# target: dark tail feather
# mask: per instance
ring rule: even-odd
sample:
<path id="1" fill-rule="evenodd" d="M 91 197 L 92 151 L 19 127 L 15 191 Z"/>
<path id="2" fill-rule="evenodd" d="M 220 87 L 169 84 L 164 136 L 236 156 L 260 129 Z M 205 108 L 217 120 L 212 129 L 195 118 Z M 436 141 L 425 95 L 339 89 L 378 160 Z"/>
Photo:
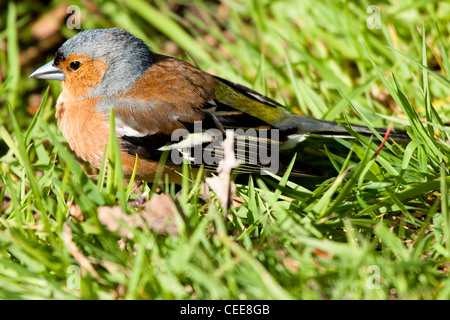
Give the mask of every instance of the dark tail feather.
<path id="1" fill-rule="evenodd" d="M 313 134 L 328 137 L 335 137 L 352 138 L 353 136 L 342 126 L 335 122 L 331 121 L 321 120 L 299 115 L 292 116 L 292 113 L 289 118 L 281 120 L 278 125 L 281 130 L 286 129 L 295 134 Z M 389 138 L 399 142 L 402 141 L 409 141 L 411 140 L 406 131 L 391 129 L 389 133 Z M 375 135 L 369 127 L 354 125 L 350 127 L 356 132 L 367 137 Z M 381 128 L 374 128 L 383 138 L 385 135 L 388 129 Z"/>

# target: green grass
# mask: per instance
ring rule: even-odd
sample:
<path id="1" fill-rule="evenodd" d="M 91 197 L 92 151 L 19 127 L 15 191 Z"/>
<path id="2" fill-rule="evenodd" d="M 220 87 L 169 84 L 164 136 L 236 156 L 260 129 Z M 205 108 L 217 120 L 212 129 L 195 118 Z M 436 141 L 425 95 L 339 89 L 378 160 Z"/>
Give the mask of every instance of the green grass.
<path id="1" fill-rule="evenodd" d="M 34 21 L 58 4 L 31 9 L 25 0 L 0 5 L 0 42 L 8 45 L 0 47 L 0 202 L 0 299 L 406 299 L 450 299 L 448 269 L 450 258 L 449 165 L 450 149 L 449 30 L 450 4 L 437 1 L 380 2 L 380 29 L 368 29 L 368 1 L 223 1 L 220 7 L 213 1 L 156 1 L 151 10 L 145 1 L 124 1 L 120 3 L 98 0 L 96 11 L 80 6 L 84 16 L 82 28 L 123 27 L 146 40 L 155 51 L 162 52 L 169 47 L 179 48 L 175 54 L 207 71 L 251 87 L 287 105 L 291 110 L 320 118 L 386 128 L 392 120 L 397 128 L 406 127 L 413 141 L 403 146 L 388 142 L 378 154 L 379 140 L 360 137 L 352 141 L 337 139 L 333 143 L 349 150 L 343 155 L 321 148 L 337 172 L 320 183 L 283 177 L 252 176 L 246 183 L 237 183 L 237 195 L 244 203 L 224 213 L 214 193 L 206 204 L 198 179 L 192 187 L 186 177 L 180 192 L 163 178 L 162 183 L 142 186 L 147 201 L 158 191 L 171 196 L 178 236 L 159 234 L 146 224 L 129 224 L 119 220 L 122 229 L 113 231 L 98 220 L 99 207 L 119 206 L 123 212 L 138 217 L 143 211 L 132 204 L 141 197 L 128 181 L 123 183 L 116 141 L 109 142 L 109 160 L 93 178 L 92 169 L 73 155 L 57 127 L 54 115 L 54 106 L 61 89 L 58 84 L 27 78 L 33 69 L 44 63 L 44 59 L 35 65 L 21 66 L 18 54 L 34 44 L 29 30 Z M 27 111 L 30 93 L 42 93 L 42 103 L 34 116 Z M 63 35 L 69 37 L 77 31 L 60 26 Z M 81 211 L 84 219 L 68 218 Z M 128 237 L 122 237 L 119 230 L 127 230 Z M 189 177 L 190 170 L 185 166 L 182 171 Z M 379 274 L 379 289 L 373 280 Z"/>

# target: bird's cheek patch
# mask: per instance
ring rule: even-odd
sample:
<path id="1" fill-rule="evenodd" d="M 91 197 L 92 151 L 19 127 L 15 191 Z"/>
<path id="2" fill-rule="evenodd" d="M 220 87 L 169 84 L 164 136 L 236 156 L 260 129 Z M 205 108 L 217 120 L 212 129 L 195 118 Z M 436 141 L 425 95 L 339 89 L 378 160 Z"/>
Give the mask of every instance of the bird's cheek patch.
<path id="1" fill-rule="evenodd" d="M 79 80 L 84 82 L 84 84 L 92 88 L 101 82 L 105 73 L 107 72 L 108 68 L 108 64 L 103 59 L 99 58 L 95 60 L 86 61 L 82 67 L 76 75 L 79 79 Z"/>
<path id="2" fill-rule="evenodd" d="M 108 64 L 102 59 L 100 58 L 95 60 L 83 61 L 80 59 L 82 64 L 78 71 L 67 72 L 69 73 L 66 77 L 65 86 L 69 92 L 70 95 L 75 98 L 80 98 L 85 96 L 95 87 L 102 82 L 104 75 L 108 69 Z"/>
<path id="3" fill-rule="evenodd" d="M 84 71 L 88 73 L 85 77 L 85 82 L 88 87 L 89 91 L 94 88 L 102 82 L 105 75 L 108 69 L 108 63 L 104 60 L 100 58 L 97 59 L 88 63 L 90 64 L 85 67 L 87 67 Z"/>

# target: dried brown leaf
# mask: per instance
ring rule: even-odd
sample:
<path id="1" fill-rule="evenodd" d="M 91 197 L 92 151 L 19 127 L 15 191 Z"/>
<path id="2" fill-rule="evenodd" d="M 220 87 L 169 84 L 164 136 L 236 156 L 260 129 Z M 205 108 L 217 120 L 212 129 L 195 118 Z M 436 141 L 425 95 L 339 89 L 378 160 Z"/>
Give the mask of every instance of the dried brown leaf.
<path id="1" fill-rule="evenodd" d="M 226 139 L 222 142 L 224 153 L 224 158 L 219 164 L 217 171 L 218 175 L 214 177 L 208 177 L 204 179 L 208 185 L 214 192 L 217 196 L 222 208 L 226 210 L 230 207 L 232 198 L 236 191 L 236 186 L 231 180 L 231 174 L 233 169 L 238 167 L 239 163 L 235 157 L 234 148 L 234 132 L 231 130 L 226 130 Z"/>
<path id="2" fill-rule="evenodd" d="M 288 257 L 287 257 L 283 259 L 283 264 L 292 271 L 294 272 L 298 272 L 298 270 L 300 267 L 300 263 L 296 260 L 292 258 Z"/>
<path id="3" fill-rule="evenodd" d="M 98 218 L 101 223 L 105 225 L 108 230 L 114 232 L 118 230 L 120 235 L 125 238 L 131 239 L 135 236 L 133 233 L 124 227 L 120 226 L 119 220 L 123 221 L 127 224 L 132 227 L 142 227 L 142 223 L 137 215 L 129 215 L 123 212 L 120 206 L 109 207 L 107 206 L 102 206 L 97 209 L 98 214 Z"/>
<path id="4" fill-rule="evenodd" d="M 66 246 L 71 254 L 78 263 L 80 268 L 81 274 L 84 275 L 88 272 L 97 278 L 98 274 L 87 257 L 83 255 L 76 245 L 73 241 L 72 234 L 72 230 L 68 224 L 69 223 L 64 223 L 62 233 L 62 238 Z"/>
<path id="5" fill-rule="evenodd" d="M 37 20 L 31 27 L 31 33 L 34 38 L 38 40 L 46 39 L 47 38 L 58 32 L 65 19 L 67 15 L 67 9 L 69 5 L 66 3 L 62 3 L 55 7 L 49 12 Z"/>
<path id="6" fill-rule="evenodd" d="M 330 259 L 333 257 L 333 254 L 328 252 L 323 251 L 317 248 L 314 248 L 313 251 L 314 254 L 318 257 L 329 260 Z"/>
<path id="7" fill-rule="evenodd" d="M 160 234 L 167 234 L 170 236 L 177 236 L 179 231 L 176 222 L 175 213 L 176 207 L 169 195 L 164 194 L 158 195 L 159 194 L 154 194 L 149 201 L 145 204 L 145 208 L 141 214 L 142 217 L 147 223 L 150 228 Z"/>
<path id="8" fill-rule="evenodd" d="M 80 207 L 75 203 L 74 202 L 70 202 L 69 204 L 68 202 L 69 219 L 70 219 L 75 222 L 78 221 L 83 221 L 85 220 L 82 212 Z"/>

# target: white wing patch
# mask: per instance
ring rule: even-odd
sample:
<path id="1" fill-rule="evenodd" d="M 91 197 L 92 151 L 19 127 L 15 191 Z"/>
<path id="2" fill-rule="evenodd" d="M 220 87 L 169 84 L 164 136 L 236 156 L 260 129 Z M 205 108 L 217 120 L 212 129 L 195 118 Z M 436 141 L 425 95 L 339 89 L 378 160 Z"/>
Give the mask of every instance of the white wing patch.
<path id="1" fill-rule="evenodd" d="M 289 135 L 287 141 L 284 143 L 280 145 L 280 150 L 287 150 L 291 149 L 295 147 L 300 143 L 306 140 L 306 139 L 308 135 L 306 134 L 291 134 L 293 135 Z"/>
<path id="2" fill-rule="evenodd" d="M 121 119 L 116 117 L 115 120 L 116 133 L 121 136 L 138 137 L 143 137 L 147 135 L 147 133 L 142 133 L 125 124 Z"/>
<path id="3" fill-rule="evenodd" d="M 200 133 L 193 133 L 186 136 L 182 141 L 161 147 L 157 150 L 162 151 L 167 151 L 175 149 L 181 150 L 191 148 L 197 145 L 201 145 L 204 143 L 210 143 L 214 141 L 215 141 L 215 136 L 212 134 L 208 132 L 204 132 Z"/>

